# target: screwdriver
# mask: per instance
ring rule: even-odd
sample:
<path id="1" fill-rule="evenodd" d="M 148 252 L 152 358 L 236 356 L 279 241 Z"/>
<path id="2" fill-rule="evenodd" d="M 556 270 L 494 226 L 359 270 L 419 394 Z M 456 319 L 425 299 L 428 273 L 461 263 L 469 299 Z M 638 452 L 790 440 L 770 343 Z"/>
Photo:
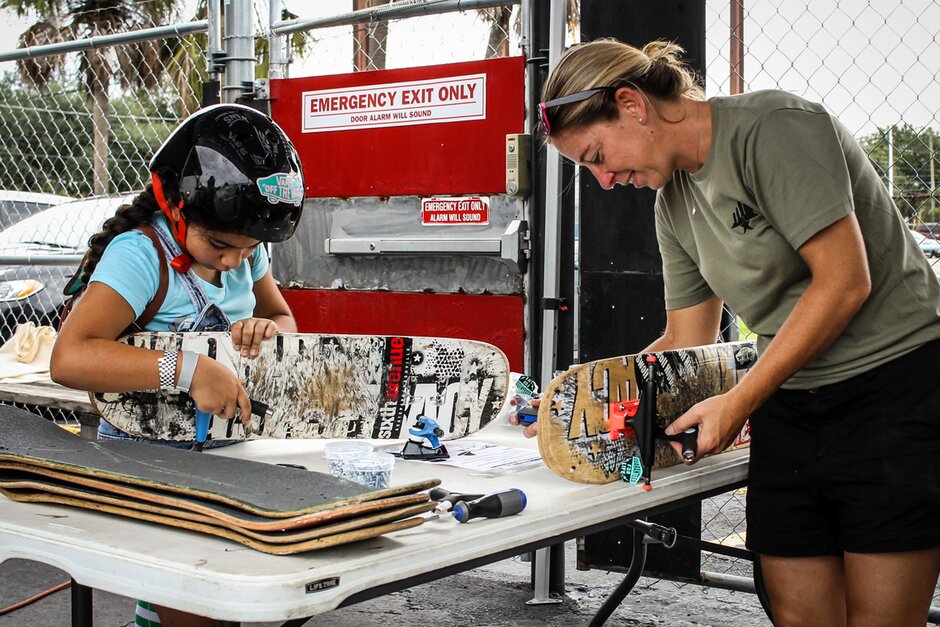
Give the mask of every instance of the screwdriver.
<path id="1" fill-rule="evenodd" d="M 456 503 L 462 501 L 472 501 L 481 498 L 485 494 L 475 494 L 452 492 L 440 487 L 435 487 L 429 491 L 430 499 L 439 503 L 434 511 L 439 514 L 452 510 Z"/>
<path id="2" fill-rule="evenodd" d="M 196 436 L 193 448 L 198 451 L 202 451 L 208 436 L 208 432 L 212 416 L 212 414 L 200 411 L 197 407 L 196 412 Z M 264 420 L 270 419 L 273 414 L 273 409 L 267 404 L 250 398 L 252 414 L 259 416 Z"/>
<path id="3" fill-rule="evenodd" d="M 490 493 L 470 501 L 458 501 L 453 507 L 453 513 L 458 522 L 463 523 L 478 517 L 497 518 L 516 514 L 524 510 L 526 503 L 526 496 L 521 490 L 513 488 Z"/>

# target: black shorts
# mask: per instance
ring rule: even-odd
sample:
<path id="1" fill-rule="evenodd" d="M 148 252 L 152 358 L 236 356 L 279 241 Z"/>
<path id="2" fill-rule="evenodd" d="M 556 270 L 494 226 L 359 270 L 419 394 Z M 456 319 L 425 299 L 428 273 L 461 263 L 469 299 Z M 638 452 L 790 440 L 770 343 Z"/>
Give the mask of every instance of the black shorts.
<path id="1" fill-rule="evenodd" d="M 840 555 L 844 552 L 870 553 L 921 550 L 940 546 L 940 341 L 933 341 L 899 358 L 846 381 L 813 390 L 779 390 L 751 418 L 750 468 L 747 502 L 747 547 L 757 553 L 785 557 Z"/>

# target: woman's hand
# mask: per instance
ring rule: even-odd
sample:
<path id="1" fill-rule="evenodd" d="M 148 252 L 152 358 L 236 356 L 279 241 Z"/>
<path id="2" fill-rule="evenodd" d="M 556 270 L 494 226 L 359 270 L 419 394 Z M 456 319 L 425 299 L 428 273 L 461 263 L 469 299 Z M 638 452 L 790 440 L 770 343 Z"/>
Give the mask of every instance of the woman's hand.
<path id="1" fill-rule="evenodd" d="M 531 438 L 536 436 L 538 432 L 538 422 L 536 421 L 526 426 L 523 430 L 523 435 L 527 438 Z M 517 411 L 513 411 L 508 417 L 509 423 L 513 425 L 520 425 Z M 531 403 L 532 407 L 537 408 L 540 403 L 540 399 L 534 399 Z"/>
<path id="2" fill-rule="evenodd" d="M 205 355 L 199 355 L 189 393 L 199 410 L 231 421 L 236 415 L 236 410 L 240 414 L 242 422 L 247 425 L 251 416 L 251 403 L 246 391 L 234 373 L 226 367 L 215 360 Z"/>
<path id="3" fill-rule="evenodd" d="M 243 356 L 255 358 L 259 353 L 261 344 L 264 340 L 272 339 L 279 330 L 278 325 L 272 320 L 264 318 L 247 318 L 234 323 L 231 327 L 231 335 L 234 347 Z"/>
<path id="4" fill-rule="evenodd" d="M 736 401 L 732 393 L 726 393 L 703 400 L 696 404 L 665 429 L 667 435 L 679 434 L 692 427 L 698 427 L 697 448 L 694 459 L 687 463 L 694 463 L 706 455 L 720 453 L 733 443 L 747 420 L 748 414 Z M 683 446 L 678 442 L 669 442 L 681 459 Z"/>

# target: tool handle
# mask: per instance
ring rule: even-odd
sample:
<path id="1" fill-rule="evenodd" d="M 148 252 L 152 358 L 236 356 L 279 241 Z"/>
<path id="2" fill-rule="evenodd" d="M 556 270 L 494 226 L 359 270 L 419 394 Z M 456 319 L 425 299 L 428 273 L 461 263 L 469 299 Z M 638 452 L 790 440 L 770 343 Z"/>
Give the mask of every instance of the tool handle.
<path id="1" fill-rule="evenodd" d="M 683 459 L 688 462 L 693 460 L 697 452 L 697 444 L 698 428 L 691 428 L 685 430 L 681 435 L 682 453 Z"/>
<path id="2" fill-rule="evenodd" d="M 682 447 L 682 456 L 684 460 L 688 462 L 693 460 L 697 452 L 697 445 L 698 427 L 692 427 L 680 433 L 671 436 L 663 435 L 664 439 L 671 441 L 679 442 Z"/>
<path id="3" fill-rule="evenodd" d="M 529 406 L 518 411 L 517 414 L 518 424 L 525 426 L 537 422 L 537 420 L 539 409 L 538 407 Z"/>
<path id="4" fill-rule="evenodd" d="M 252 414 L 265 419 L 270 419 L 273 414 L 273 409 L 267 404 L 261 401 L 254 400 L 250 400 Z"/>
<path id="5" fill-rule="evenodd" d="M 201 451 L 203 446 L 206 441 L 208 436 L 208 432 L 211 420 L 211 414 L 197 409 L 196 412 L 196 432 L 195 449 Z"/>
<path id="6" fill-rule="evenodd" d="M 434 487 L 429 492 L 430 499 L 441 503 L 448 502 L 451 506 L 460 501 L 472 501 L 481 498 L 485 494 L 475 494 L 452 492 L 440 487 Z"/>
<path id="7" fill-rule="evenodd" d="M 526 505 L 526 496 L 521 490 L 513 488 L 488 494 L 471 501 L 459 501 L 454 506 L 454 517 L 461 523 L 465 523 L 474 518 L 482 517 L 495 518 L 513 515 L 523 511 Z"/>

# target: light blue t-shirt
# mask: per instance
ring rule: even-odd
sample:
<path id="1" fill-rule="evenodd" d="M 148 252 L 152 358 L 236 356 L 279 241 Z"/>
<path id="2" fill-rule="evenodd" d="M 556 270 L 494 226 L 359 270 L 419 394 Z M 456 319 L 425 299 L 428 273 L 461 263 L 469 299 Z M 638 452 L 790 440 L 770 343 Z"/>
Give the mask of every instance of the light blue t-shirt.
<path id="1" fill-rule="evenodd" d="M 89 282 L 97 281 L 108 285 L 120 294 L 134 310 L 135 318 L 141 315 L 155 295 L 159 286 L 159 262 L 158 253 L 151 240 L 136 228 L 115 237 L 105 250 Z M 219 306 L 232 323 L 252 316 L 256 303 L 252 288 L 267 272 L 270 262 L 262 245 L 257 247 L 250 262 L 247 258 L 238 268 L 220 273 L 222 286 L 218 287 L 197 277 L 209 300 Z M 168 331 L 179 318 L 191 317 L 196 313 L 189 295 L 180 276 L 169 267 L 167 293 L 161 308 L 145 328 L 149 331 Z M 165 219 L 161 217 L 154 221 L 153 227 L 169 232 Z"/>

